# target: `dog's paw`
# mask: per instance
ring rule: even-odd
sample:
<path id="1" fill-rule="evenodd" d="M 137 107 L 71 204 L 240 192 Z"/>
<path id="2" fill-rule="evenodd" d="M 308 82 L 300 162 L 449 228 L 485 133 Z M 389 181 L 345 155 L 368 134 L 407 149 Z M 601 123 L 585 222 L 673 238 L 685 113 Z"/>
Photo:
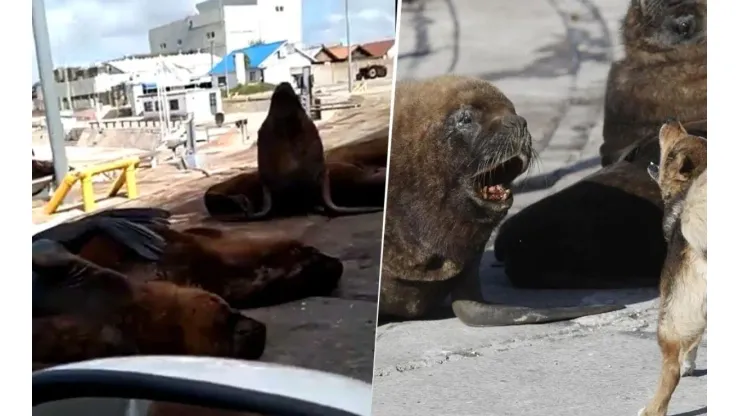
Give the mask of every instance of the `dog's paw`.
<path id="1" fill-rule="evenodd" d="M 645 409 L 644 407 L 639 410 L 638 409 L 637 416 L 645 416 Z"/>
<path id="2" fill-rule="evenodd" d="M 686 360 L 682 362 L 681 369 L 681 376 L 684 377 L 690 376 L 694 373 L 696 366 L 695 362 L 687 360 Z"/>

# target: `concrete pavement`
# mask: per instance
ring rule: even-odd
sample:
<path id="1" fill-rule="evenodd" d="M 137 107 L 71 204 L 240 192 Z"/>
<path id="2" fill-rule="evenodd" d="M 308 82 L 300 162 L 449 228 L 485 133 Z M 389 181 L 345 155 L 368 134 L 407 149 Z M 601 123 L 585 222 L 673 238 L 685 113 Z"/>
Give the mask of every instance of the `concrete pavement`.
<path id="1" fill-rule="evenodd" d="M 610 301 L 628 304 L 627 310 L 560 323 L 500 328 L 469 328 L 454 319 L 388 324 L 377 328 L 373 415 L 510 415 L 514 416 L 571 415 L 633 415 L 647 402 L 654 390 L 660 369 L 660 356 L 655 333 L 657 317 L 656 290 L 588 291 L 529 291 L 512 289 L 492 253 L 492 244 L 481 266 L 484 294 L 489 301 L 529 305 L 569 305 Z M 540 156 L 538 164 L 531 169 L 516 196 L 512 213 L 572 183 L 598 169 L 598 147 L 601 141 L 603 96 L 609 63 L 622 55 L 618 32 L 620 21 L 627 8 L 627 0 L 533 0 L 522 2 L 503 0 L 427 0 L 404 6 L 401 19 L 398 70 L 399 79 L 415 79 L 448 73 L 477 76 L 492 81 L 513 101 L 519 114 L 527 118 Z M 672 400 L 668 415 L 695 416 L 706 414 L 706 343 L 699 351 L 698 376 L 682 379 Z"/>

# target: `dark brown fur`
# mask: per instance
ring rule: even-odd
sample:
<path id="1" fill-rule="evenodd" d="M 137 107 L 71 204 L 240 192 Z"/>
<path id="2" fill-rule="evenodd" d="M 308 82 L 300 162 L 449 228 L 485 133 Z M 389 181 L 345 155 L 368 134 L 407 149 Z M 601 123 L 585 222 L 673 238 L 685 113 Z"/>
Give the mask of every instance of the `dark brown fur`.
<path id="1" fill-rule="evenodd" d="M 706 283 L 707 275 L 706 245 L 700 248 L 692 245 L 688 239 L 692 236 L 699 236 L 706 243 L 706 165 L 707 156 L 706 141 L 699 137 L 689 135 L 679 122 L 674 120 L 666 123 L 660 130 L 661 161 L 657 178 L 663 195 L 666 208 L 663 222 L 665 237 L 668 242 L 668 252 L 661 275 L 660 290 L 660 309 L 658 321 L 658 341 L 662 356 L 661 374 L 655 394 L 647 407 L 640 412 L 640 416 L 665 416 L 673 393 L 678 385 L 681 376 L 691 375 L 695 369 L 697 351 L 706 327 L 707 311 Z M 696 216 L 702 220 L 686 227 Z"/>
<path id="2" fill-rule="evenodd" d="M 511 199 L 487 202 L 475 196 L 481 180 L 496 179 L 498 173 L 491 173 L 490 168 L 508 166 L 505 179 L 498 175 L 505 185 L 526 168 L 532 155 L 531 138 L 524 119 L 516 114 L 513 104 L 497 89 L 487 82 L 466 77 L 445 76 L 419 82 L 403 82 L 396 86 L 389 178 L 379 312 L 382 319 L 412 319 L 425 317 L 451 293 L 453 301 L 453 311 L 464 323 L 474 326 L 490 326 L 535 323 L 566 319 L 616 309 L 620 307 L 586 307 L 541 309 L 485 304 L 481 293 L 478 272 L 482 255 L 492 231 L 505 216 L 512 203 Z M 488 172 L 484 178 L 479 172 Z"/>
<path id="3" fill-rule="evenodd" d="M 228 238 L 217 230 L 202 228 L 181 232 L 162 226 L 154 228 L 166 241 L 166 247 L 159 261 L 151 263 L 129 256 L 123 257 L 120 244 L 103 236 L 98 236 L 82 248 L 80 255 L 84 258 L 117 270 L 138 281 L 160 279 L 187 286 L 196 286 L 217 294 L 237 308 L 251 308 L 279 304 L 311 296 L 329 296 L 337 286 L 343 272 L 343 266 L 340 260 L 323 254 L 313 247 L 306 246 L 297 241 L 281 238 Z"/>
<path id="4" fill-rule="evenodd" d="M 126 219 L 127 212 L 135 215 L 135 220 L 153 235 L 146 235 L 127 230 L 118 234 L 126 237 L 126 241 L 116 238 L 103 227 L 94 228 L 89 225 L 96 218 L 88 218 L 60 225 L 46 231 L 44 237 L 56 239 L 70 251 L 93 263 L 122 273 L 137 281 L 166 280 L 182 285 L 201 287 L 223 297 L 234 307 L 247 308 L 278 304 L 312 296 L 327 296 L 336 288 L 343 272 L 341 260 L 323 254 L 313 247 L 306 246 L 297 241 L 280 237 L 270 238 L 233 238 L 216 229 L 201 227 L 180 231 L 173 230 L 166 224 L 146 219 L 141 211 L 114 211 L 99 216 Z M 156 259 L 145 258 L 132 251 L 129 246 L 143 246 L 139 241 L 160 240 Z M 162 216 L 163 212 L 155 211 L 151 215 Z M 337 180 L 336 185 L 340 186 L 342 182 Z"/>
<path id="5" fill-rule="evenodd" d="M 209 213 L 214 217 L 224 220 L 254 220 L 280 216 L 310 213 L 321 207 L 328 214 L 362 213 L 382 210 L 385 186 L 371 165 L 380 162 L 384 163 L 387 152 L 387 135 L 385 149 L 380 149 L 377 143 L 362 143 L 354 147 L 358 150 L 343 156 L 345 160 L 325 160 L 323 144 L 316 126 L 303 109 L 290 84 L 284 83 L 276 87 L 267 117 L 258 131 L 258 171 L 238 175 L 207 190 L 204 197 L 204 202 Z M 377 157 L 381 150 L 384 157 Z"/>
<path id="6" fill-rule="evenodd" d="M 707 75 L 706 44 L 706 0 L 683 0 L 669 7 L 664 0 L 632 0 L 623 23 L 622 34 L 626 55 L 624 59 L 613 63 L 607 82 L 603 133 L 604 142 L 600 150 L 603 166 L 614 163 L 630 145 L 647 138 L 653 137 L 664 120 L 670 117 L 676 117 L 688 123 L 706 119 Z M 681 36 L 675 32 L 678 23 L 690 24 L 692 29 L 686 36 Z"/>
<path id="7" fill-rule="evenodd" d="M 101 356 L 138 353 L 145 354 L 193 355 L 259 359 L 265 347 L 266 331 L 264 324 L 249 318 L 234 310 L 219 296 L 197 288 L 181 287 L 169 282 L 135 282 L 114 271 L 101 268 L 63 250 L 56 250 L 34 257 L 34 363 L 56 363 L 77 361 L 82 357 L 89 359 Z"/>

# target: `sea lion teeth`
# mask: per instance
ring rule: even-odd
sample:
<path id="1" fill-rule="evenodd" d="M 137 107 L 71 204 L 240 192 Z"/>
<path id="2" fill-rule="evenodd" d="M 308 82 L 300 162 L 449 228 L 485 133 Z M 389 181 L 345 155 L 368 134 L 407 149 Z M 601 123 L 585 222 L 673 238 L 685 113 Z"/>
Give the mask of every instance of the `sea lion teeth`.
<path id="1" fill-rule="evenodd" d="M 506 216 L 511 205 L 509 184 L 529 166 L 524 161 L 531 157 L 532 141 L 525 119 L 516 114 L 513 103 L 498 89 L 485 80 L 448 75 L 421 81 L 403 81 L 396 84 L 395 93 L 385 227 L 378 323 L 391 320 L 423 318 L 451 295 L 453 311 L 462 322 L 474 326 L 500 326 L 564 320 L 621 308 L 615 307 L 528 308 L 517 306 L 486 304 L 480 291 L 479 269 L 482 255 L 493 231 Z M 514 157 L 496 170 L 479 171 L 473 167 L 489 166 L 491 160 L 500 160 L 507 156 L 501 149 L 523 149 L 525 159 Z M 472 197 L 478 202 L 474 209 L 458 202 Z M 433 123 L 414 123 L 420 114 Z M 433 144 L 450 137 L 445 148 Z M 467 181 L 457 180 L 461 173 L 471 179 Z M 454 134 L 442 126 L 453 126 Z M 467 108 L 479 106 L 473 114 Z"/>

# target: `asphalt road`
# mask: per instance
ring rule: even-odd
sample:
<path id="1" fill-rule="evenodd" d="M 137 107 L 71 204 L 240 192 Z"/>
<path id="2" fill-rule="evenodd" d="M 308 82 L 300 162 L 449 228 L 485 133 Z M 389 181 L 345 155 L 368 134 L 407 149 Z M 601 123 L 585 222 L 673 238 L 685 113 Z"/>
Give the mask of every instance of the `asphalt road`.
<path id="1" fill-rule="evenodd" d="M 649 399 L 658 380 L 660 356 L 655 333 L 657 317 L 656 290 L 588 291 L 529 291 L 512 289 L 489 251 L 480 269 L 487 300 L 528 305 L 558 305 L 612 301 L 629 305 L 626 310 L 559 323 L 501 328 L 468 328 L 455 319 L 387 324 L 377 329 L 373 415 L 494 415 L 499 416 L 634 415 Z M 404 6 L 401 19 L 398 70 L 398 79 L 418 79 L 448 73 L 476 76 L 493 82 L 513 101 L 519 114 L 527 118 L 541 161 L 527 174 L 528 191 L 517 194 L 511 214 L 597 170 L 605 83 L 610 61 L 621 56 L 618 28 L 628 4 L 627 0 L 419 0 Z M 681 379 L 668 412 L 674 416 L 706 415 L 706 342 L 699 351 L 698 376 Z"/>

